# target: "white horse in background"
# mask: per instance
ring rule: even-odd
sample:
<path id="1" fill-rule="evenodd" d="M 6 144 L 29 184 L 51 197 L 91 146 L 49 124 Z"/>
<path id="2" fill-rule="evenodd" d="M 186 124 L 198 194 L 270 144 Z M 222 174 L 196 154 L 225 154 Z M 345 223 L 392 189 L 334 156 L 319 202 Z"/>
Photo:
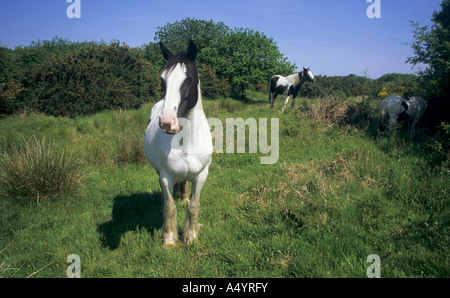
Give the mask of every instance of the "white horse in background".
<path id="1" fill-rule="evenodd" d="M 291 106 L 292 110 L 294 108 L 296 97 L 303 83 L 307 81 L 314 82 L 314 76 L 312 72 L 309 68 L 305 68 L 300 72 L 286 77 L 279 75 L 275 75 L 271 77 L 269 94 L 270 108 L 273 108 L 273 103 L 277 96 L 281 94 L 286 96 L 286 98 L 282 108 L 283 112 L 289 100 L 289 96 L 292 95 L 293 99 Z"/>
<path id="2" fill-rule="evenodd" d="M 393 126 L 398 122 L 404 123 L 408 125 L 407 131 L 412 135 L 414 131 L 416 125 L 419 120 L 425 112 L 427 107 L 427 102 L 423 98 L 417 97 L 412 97 L 408 100 L 405 99 L 397 95 L 393 95 L 381 101 L 378 120 L 380 129 L 383 129 L 388 121 L 388 131 L 392 133 Z"/>
<path id="3" fill-rule="evenodd" d="M 196 44 L 190 41 L 187 53 L 181 52 L 173 54 L 160 42 L 160 47 L 163 55 L 167 62 L 161 76 L 165 96 L 152 109 L 143 144 L 145 154 L 149 162 L 155 169 L 159 175 L 159 180 L 162 191 L 162 198 L 163 220 L 162 235 L 164 246 L 175 246 L 178 237 L 176 207 L 173 199 L 181 190 L 181 194 L 188 203 L 183 233 L 184 242 L 189 245 L 198 237 L 200 225 L 198 221 L 198 216 L 200 205 L 200 192 L 207 178 L 213 149 L 210 129 L 203 110 L 198 73 L 195 61 L 197 54 Z M 188 181 L 192 183 L 191 195 L 189 200 Z"/>

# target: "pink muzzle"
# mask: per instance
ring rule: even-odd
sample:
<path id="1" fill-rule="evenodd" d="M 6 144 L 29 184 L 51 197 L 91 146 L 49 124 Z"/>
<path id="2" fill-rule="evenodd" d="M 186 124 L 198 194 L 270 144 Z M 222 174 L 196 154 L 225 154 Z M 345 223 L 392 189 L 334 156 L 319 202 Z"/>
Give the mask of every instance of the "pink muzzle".
<path id="1" fill-rule="evenodd" d="M 168 112 L 164 110 L 161 115 L 159 119 L 159 124 L 165 134 L 174 134 L 178 133 L 179 129 L 179 126 L 177 116 L 174 112 Z"/>

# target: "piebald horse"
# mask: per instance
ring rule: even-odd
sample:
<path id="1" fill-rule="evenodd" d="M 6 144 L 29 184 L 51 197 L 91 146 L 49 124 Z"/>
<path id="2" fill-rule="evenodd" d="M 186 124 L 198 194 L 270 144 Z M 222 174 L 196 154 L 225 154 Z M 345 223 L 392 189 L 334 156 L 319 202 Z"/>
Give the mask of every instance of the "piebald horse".
<path id="1" fill-rule="evenodd" d="M 190 40 L 187 53 L 181 52 L 173 54 L 160 42 L 160 47 L 162 54 L 167 61 L 161 75 L 163 88 L 165 92 L 164 98 L 153 106 L 151 111 L 149 123 L 145 135 L 143 145 L 146 158 L 159 175 L 159 180 L 162 191 L 162 203 L 163 217 L 162 236 L 165 247 L 175 245 L 178 237 L 176 207 L 173 198 L 181 193 L 182 198 L 188 203 L 183 233 L 184 242 L 189 245 L 198 237 L 200 225 L 198 221 L 200 192 L 207 178 L 213 149 L 210 129 L 202 105 L 199 77 L 195 61 L 197 54 L 196 45 Z M 188 180 L 193 184 L 189 200 Z"/>
<path id="2" fill-rule="evenodd" d="M 312 72 L 309 68 L 304 68 L 301 72 L 285 77 L 279 75 L 275 75 L 271 77 L 269 94 L 270 108 L 273 108 L 273 104 L 276 97 L 281 94 L 286 96 L 286 97 L 282 110 L 283 112 L 289 100 L 289 96 L 292 95 L 293 99 L 291 106 L 292 110 L 294 108 L 296 97 L 299 91 L 302 84 L 307 81 L 314 82 L 314 76 Z"/>
<path id="3" fill-rule="evenodd" d="M 414 131 L 416 125 L 419 120 L 425 112 L 427 107 L 427 102 L 423 98 L 414 96 L 407 100 L 397 95 L 394 95 L 382 100 L 380 105 L 379 112 L 379 117 L 378 117 L 380 129 L 383 129 L 385 124 L 389 121 L 388 131 L 391 132 L 396 122 L 401 122 L 407 124 L 407 131 L 412 135 Z"/>

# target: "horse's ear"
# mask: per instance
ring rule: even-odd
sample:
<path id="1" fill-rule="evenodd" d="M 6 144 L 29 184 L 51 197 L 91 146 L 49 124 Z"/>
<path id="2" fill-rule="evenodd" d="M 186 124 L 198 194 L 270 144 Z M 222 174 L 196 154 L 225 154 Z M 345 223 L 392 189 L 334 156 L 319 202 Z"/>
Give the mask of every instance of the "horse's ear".
<path id="1" fill-rule="evenodd" d="M 197 50 L 196 46 L 192 40 L 190 40 L 189 43 L 189 45 L 187 53 L 188 59 L 192 61 L 196 61 L 195 60 L 197 56 Z"/>
<path id="2" fill-rule="evenodd" d="M 172 52 L 171 52 L 166 48 L 162 42 L 159 43 L 162 54 L 165 59 L 166 60 L 168 60 L 173 56 Z"/>

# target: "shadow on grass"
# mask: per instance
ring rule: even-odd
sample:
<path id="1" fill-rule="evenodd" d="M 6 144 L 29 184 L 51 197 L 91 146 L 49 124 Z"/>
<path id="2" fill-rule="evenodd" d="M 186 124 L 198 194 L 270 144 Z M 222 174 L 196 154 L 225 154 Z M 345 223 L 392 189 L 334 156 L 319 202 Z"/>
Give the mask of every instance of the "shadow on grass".
<path id="1" fill-rule="evenodd" d="M 142 193 L 125 196 L 125 195 L 118 196 L 114 198 L 112 213 L 112 220 L 99 225 L 97 230 L 100 234 L 100 238 L 103 246 L 107 247 L 111 250 L 115 250 L 119 247 L 122 235 L 129 231 L 134 231 L 143 228 L 152 234 L 162 226 L 162 218 L 160 214 L 161 202 L 161 195 L 160 191 L 155 193 Z"/>

